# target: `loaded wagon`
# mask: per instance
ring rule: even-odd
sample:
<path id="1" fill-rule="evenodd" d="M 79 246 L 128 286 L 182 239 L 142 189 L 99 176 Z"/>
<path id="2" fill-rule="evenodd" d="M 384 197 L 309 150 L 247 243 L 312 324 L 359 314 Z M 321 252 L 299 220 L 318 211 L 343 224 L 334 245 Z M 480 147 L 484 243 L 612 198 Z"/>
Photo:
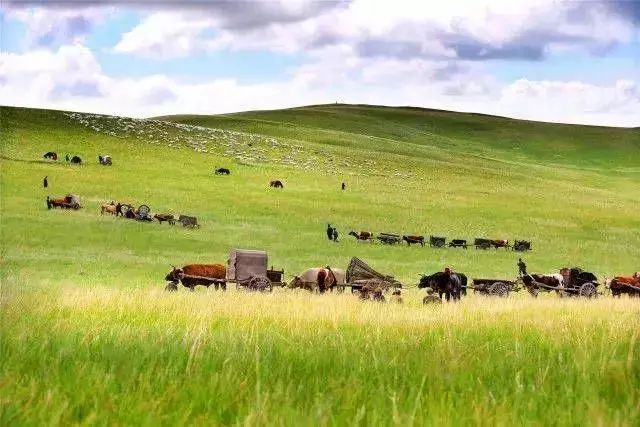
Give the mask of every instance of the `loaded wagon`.
<path id="1" fill-rule="evenodd" d="M 178 222 L 179 222 L 184 226 L 182 227 L 197 228 L 195 227 L 200 228 L 200 225 L 199 225 L 196 217 L 192 216 L 183 215 L 179 215 Z"/>
<path id="2" fill-rule="evenodd" d="M 365 294 L 371 293 L 375 295 L 384 293 L 392 289 L 399 289 L 403 287 L 399 281 L 395 280 L 393 276 L 382 274 L 376 271 L 363 261 L 357 257 L 353 257 L 350 262 L 346 272 L 346 285 L 340 285 L 339 290 L 344 290 L 345 287 L 350 287 L 353 293 L 358 292 Z"/>
<path id="3" fill-rule="evenodd" d="M 446 241 L 446 237 L 436 236 L 430 236 L 429 243 L 431 247 L 436 247 L 440 248 L 445 246 Z"/>
<path id="4" fill-rule="evenodd" d="M 473 279 L 471 285 L 466 286 L 467 289 L 473 289 L 474 293 L 478 293 L 489 296 L 507 297 L 510 292 L 516 292 L 520 290 L 518 281 L 499 279 Z"/>
<path id="5" fill-rule="evenodd" d="M 284 270 L 280 270 L 268 269 L 268 257 L 266 251 L 256 250 L 233 249 L 230 253 L 228 261 L 226 276 L 226 282 L 231 282 L 235 283 L 237 288 L 243 288 L 248 290 L 266 292 L 271 292 L 274 286 L 284 286 L 283 278 L 284 274 Z"/>
<path id="6" fill-rule="evenodd" d="M 52 199 L 47 196 L 46 203 L 48 209 L 55 208 L 72 209 L 77 210 L 81 208 L 80 201 L 80 196 L 73 194 L 67 194 L 65 197 L 57 199 Z"/>
<path id="7" fill-rule="evenodd" d="M 513 245 L 513 250 L 515 251 L 522 252 L 529 251 L 533 248 L 531 248 L 531 243 L 530 241 L 520 240 L 515 240 L 514 244 Z"/>
<path id="8" fill-rule="evenodd" d="M 153 221 L 153 218 L 151 214 L 151 211 L 148 205 L 142 204 L 136 210 L 131 204 L 122 204 L 120 208 L 121 213 L 123 217 L 130 219 L 134 219 L 142 221 Z"/>
<path id="9" fill-rule="evenodd" d="M 398 244 L 402 241 L 402 237 L 400 235 L 388 233 L 378 233 L 380 234 L 376 237 L 381 243 L 386 244 L 392 245 L 394 244 Z"/>
<path id="10" fill-rule="evenodd" d="M 527 274 L 523 276 L 523 280 L 524 286 L 532 296 L 537 297 L 540 292 L 545 292 L 556 291 L 561 296 L 579 296 L 589 298 L 597 297 L 598 292 L 597 288 L 599 285 L 597 278 L 593 273 L 585 271 L 579 268 L 576 267 L 572 268 L 564 268 L 559 271 L 563 279 L 563 284 L 559 286 L 552 286 L 542 283 L 534 277 L 536 275 Z"/>

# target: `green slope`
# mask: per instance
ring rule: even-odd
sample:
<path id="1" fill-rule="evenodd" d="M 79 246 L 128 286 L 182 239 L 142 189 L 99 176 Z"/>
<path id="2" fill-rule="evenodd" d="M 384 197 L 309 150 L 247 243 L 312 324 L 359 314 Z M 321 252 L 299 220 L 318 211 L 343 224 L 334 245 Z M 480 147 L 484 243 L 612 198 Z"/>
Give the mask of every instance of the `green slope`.
<path id="1" fill-rule="evenodd" d="M 328 144 L 370 148 L 382 151 L 391 150 L 412 156 L 429 156 L 429 151 L 417 150 L 413 144 L 435 150 L 447 150 L 450 154 L 465 153 L 484 156 L 492 156 L 509 161 L 550 163 L 566 167 L 571 166 L 638 170 L 637 160 L 640 156 L 640 134 L 637 129 L 628 129 L 543 123 L 483 115 L 414 108 L 401 108 L 334 104 L 270 111 L 260 111 L 214 116 L 169 116 L 162 119 L 198 125 L 249 130 L 253 132 Z M 389 147 L 391 140 L 411 144 Z"/>

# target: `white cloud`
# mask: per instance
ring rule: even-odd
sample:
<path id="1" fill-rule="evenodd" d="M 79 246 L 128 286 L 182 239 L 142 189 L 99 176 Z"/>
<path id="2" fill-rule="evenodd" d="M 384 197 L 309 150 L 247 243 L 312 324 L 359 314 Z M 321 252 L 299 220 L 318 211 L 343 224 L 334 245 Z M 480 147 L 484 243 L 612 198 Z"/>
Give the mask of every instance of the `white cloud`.
<path id="1" fill-rule="evenodd" d="M 433 62 L 416 63 L 374 58 L 365 60 L 351 56 L 349 50 L 331 49 L 316 58 L 316 62 L 302 67 L 291 74 L 287 80 L 254 84 L 242 84 L 232 79 L 221 79 L 192 83 L 185 83 L 161 74 L 137 78 L 117 78 L 106 75 L 90 50 L 80 44 L 61 46 L 57 51 L 41 50 L 20 54 L 0 54 L 0 97 L 5 105 L 17 105 L 136 116 L 141 117 L 167 114 L 190 113 L 212 114 L 253 109 L 268 109 L 337 101 L 393 105 L 408 105 L 496 114 L 527 119 L 607 125 L 640 126 L 640 82 L 630 80 L 619 80 L 607 85 L 598 86 L 578 81 L 551 81 L 519 80 L 507 85 L 501 85 L 475 67 L 446 71 L 447 63 Z M 451 73 L 446 78 L 427 77 L 439 72 Z M 337 65 L 344 58 L 350 63 Z M 391 84 L 389 76 L 396 76 Z"/>

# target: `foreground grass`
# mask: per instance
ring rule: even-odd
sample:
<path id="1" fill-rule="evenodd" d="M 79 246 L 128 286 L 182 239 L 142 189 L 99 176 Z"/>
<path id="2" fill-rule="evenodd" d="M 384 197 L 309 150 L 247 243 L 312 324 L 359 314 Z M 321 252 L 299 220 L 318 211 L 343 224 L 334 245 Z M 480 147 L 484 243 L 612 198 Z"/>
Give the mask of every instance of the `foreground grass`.
<path id="1" fill-rule="evenodd" d="M 604 299 L 596 301 L 545 299 L 514 299 L 498 301 L 473 297 L 457 305 L 425 308 L 411 301 L 405 305 L 364 303 L 349 295 L 314 296 L 305 293 L 279 292 L 269 295 L 203 292 L 166 295 L 162 291 L 64 287 L 59 290 L 5 295 L 1 375 L 2 424 L 187 424 L 388 425 L 636 425 L 640 421 L 639 392 L 640 378 L 637 301 Z"/>

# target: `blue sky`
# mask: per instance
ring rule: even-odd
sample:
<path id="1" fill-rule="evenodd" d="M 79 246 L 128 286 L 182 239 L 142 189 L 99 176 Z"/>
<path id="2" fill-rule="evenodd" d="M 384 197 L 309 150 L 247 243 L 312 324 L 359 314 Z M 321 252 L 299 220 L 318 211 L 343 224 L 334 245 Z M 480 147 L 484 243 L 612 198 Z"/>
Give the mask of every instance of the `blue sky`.
<path id="1" fill-rule="evenodd" d="M 609 1 L 503 0 L 469 2 L 452 0 L 446 2 L 355 0 L 350 1 L 262 0 L 227 2 L 193 1 L 187 4 L 165 1 L 127 3 L 107 0 L 86 2 L 9 0 L 2 3 L 2 53 L 0 57 L 0 100 L 4 104 L 139 116 L 179 113 L 211 114 L 256 109 L 277 108 L 336 101 L 392 105 L 408 105 L 477 112 L 537 120 L 622 126 L 640 126 L 640 2 L 636 0 Z"/>

